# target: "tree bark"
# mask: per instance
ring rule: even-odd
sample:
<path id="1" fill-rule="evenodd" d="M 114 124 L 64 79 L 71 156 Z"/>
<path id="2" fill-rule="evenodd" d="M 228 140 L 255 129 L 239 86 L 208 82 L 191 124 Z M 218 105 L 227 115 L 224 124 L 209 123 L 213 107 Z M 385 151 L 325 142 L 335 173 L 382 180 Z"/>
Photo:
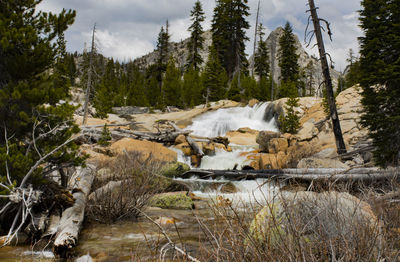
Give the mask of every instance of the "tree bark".
<path id="1" fill-rule="evenodd" d="M 93 56 L 95 45 L 94 40 L 95 37 L 96 23 L 93 28 L 92 37 L 91 50 L 90 55 L 89 62 L 88 79 L 86 92 L 85 97 L 84 109 L 84 113 L 82 125 L 85 125 L 87 121 L 88 113 L 88 108 L 89 100 L 91 85 L 92 72 L 93 60 Z"/>
<path id="2" fill-rule="evenodd" d="M 79 234 L 84 218 L 85 207 L 88 195 L 89 195 L 94 178 L 94 166 L 89 166 L 85 168 L 78 168 L 69 181 L 69 185 L 72 189 L 73 195 L 75 202 L 73 206 L 64 210 L 61 216 L 57 229 L 57 233 L 55 238 L 53 250 L 56 255 L 63 258 L 67 257 L 70 250 L 76 246 Z"/>
<path id="3" fill-rule="evenodd" d="M 400 175 L 400 169 L 388 169 L 382 170 L 375 168 L 357 168 L 348 170 L 344 169 L 315 168 L 313 169 L 285 169 L 253 170 L 191 170 L 185 173 L 180 177 L 185 178 L 189 178 L 195 175 L 202 179 L 205 179 L 223 177 L 234 180 L 252 180 L 261 178 L 266 179 L 277 179 L 303 181 L 338 181 L 342 182 L 351 181 L 374 181 L 395 178 Z"/>
<path id="4" fill-rule="evenodd" d="M 314 2 L 314 0 L 308 0 L 309 4 L 316 38 L 319 49 L 319 52 L 321 61 L 321 65 L 326 86 L 327 95 L 328 103 L 330 111 L 330 116 L 332 121 L 334 134 L 335 136 L 337 151 L 339 155 L 345 153 L 346 153 L 346 149 L 341 129 L 340 122 L 337 111 L 336 106 L 333 90 L 332 82 L 331 78 L 323 40 L 320 23 Z"/>

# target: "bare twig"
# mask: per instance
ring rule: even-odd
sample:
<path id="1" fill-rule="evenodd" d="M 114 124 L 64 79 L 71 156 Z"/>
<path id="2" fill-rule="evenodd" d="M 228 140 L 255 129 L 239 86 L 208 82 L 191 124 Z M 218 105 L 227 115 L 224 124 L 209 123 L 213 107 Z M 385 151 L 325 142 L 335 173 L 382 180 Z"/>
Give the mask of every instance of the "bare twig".
<path id="1" fill-rule="evenodd" d="M 164 235 L 168 242 L 167 244 L 163 246 L 162 251 L 169 245 L 179 253 L 189 260 L 193 262 L 199 262 L 201 261 L 193 257 L 187 252 L 176 246 L 176 245 L 171 239 L 161 225 L 155 221 L 145 213 L 141 210 L 135 207 L 136 210 L 142 214 L 150 221 L 157 226 L 163 235 Z"/>

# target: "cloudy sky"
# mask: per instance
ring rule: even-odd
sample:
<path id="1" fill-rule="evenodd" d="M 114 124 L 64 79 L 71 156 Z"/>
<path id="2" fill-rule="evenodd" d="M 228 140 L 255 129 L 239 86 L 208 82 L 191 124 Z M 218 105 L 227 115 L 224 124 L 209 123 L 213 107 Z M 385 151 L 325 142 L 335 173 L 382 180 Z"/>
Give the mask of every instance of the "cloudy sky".
<path id="1" fill-rule="evenodd" d="M 67 44 L 68 50 L 82 52 L 85 43 L 90 43 L 92 26 L 96 23 L 97 27 L 96 39 L 101 53 L 106 56 L 113 57 L 121 61 L 127 61 L 151 52 L 155 47 L 157 36 L 161 27 L 168 18 L 172 41 L 179 41 L 189 36 L 187 29 L 190 24 L 189 15 L 195 0 L 44 0 L 39 6 L 42 11 L 60 12 L 63 8 L 77 10 L 76 21 L 66 33 Z M 349 48 L 358 51 L 358 44 L 357 39 L 362 33 L 358 26 L 358 15 L 357 11 L 361 9 L 359 0 L 316 0 L 316 4 L 319 8 L 319 15 L 332 23 L 333 42 L 326 41 L 327 49 L 331 54 L 337 70 L 343 70 L 346 65 L 346 60 Z M 261 0 L 260 20 L 266 28 L 267 35 L 278 26 L 283 26 L 287 20 L 292 24 L 295 32 L 303 43 L 308 14 L 304 13 L 307 9 L 306 0 Z M 249 0 L 251 16 L 247 17 L 251 27 L 248 32 L 250 40 L 247 44 L 247 54 L 251 53 L 254 35 L 255 16 L 258 0 Z M 210 27 L 210 22 L 215 4 L 215 0 L 202 0 L 203 7 L 207 17 L 204 27 L 207 31 Z M 308 53 L 315 54 L 319 51 L 315 48 Z"/>

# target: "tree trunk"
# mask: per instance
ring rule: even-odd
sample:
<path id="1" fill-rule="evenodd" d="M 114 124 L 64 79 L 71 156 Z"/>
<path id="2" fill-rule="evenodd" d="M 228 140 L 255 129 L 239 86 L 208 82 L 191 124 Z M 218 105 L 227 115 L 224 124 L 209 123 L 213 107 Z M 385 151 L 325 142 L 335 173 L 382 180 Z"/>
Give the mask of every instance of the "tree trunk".
<path id="1" fill-rule="evenodd" d="M 85 125 L 87 121 L 88 113 L 89 96 L 90 96 L 91 83 L 92 71 L 94 50 L 95 46 L 94 41 L 96 26 L 96 24 L 95 23 L 92 34 L 92 39 L 90 56 L 89 61 L 88 78 L 87 87 L 85 97 L 84 109 L 84 113 L 82 125 Z"/>
<path id="2" fill-rule="evenodd" d="M 69 181 L 69 185 L 72 189 L 73 195 L 75 202 L 73 206 L 64 210 L 58 225 L 53 249 L 55 254 L 60 257 L 65 258 L 67 257 L 71 249 L 77 245 L 78 237 L 84 218 L 85 207 L 88 195 L 90 192 L 94 177 L 94 166 L 89 166 L 85 168 L 78 168 Z"/>
<path id="3" fill-rule="evenodd" d="M 327 58 L 322 35 L 320 23 L 314 2 L 314 0 L 308 0 L 309 4 L 313 23 L 314 25 L 314 30 L 317 41 L 321 61 L 321 65 L 326 86 L 327 95 L 328 103 L 330 111 L 330 116 L 332 121 L 334 134 L 335 136 L 337 151 L 339 155 L 345 153 L 346 153 L 346 149 L 341 129 L 340 122 L 337 111 L 336 106 L 333 90 L 332 82 L 330 74 L 329 69 Z"/>

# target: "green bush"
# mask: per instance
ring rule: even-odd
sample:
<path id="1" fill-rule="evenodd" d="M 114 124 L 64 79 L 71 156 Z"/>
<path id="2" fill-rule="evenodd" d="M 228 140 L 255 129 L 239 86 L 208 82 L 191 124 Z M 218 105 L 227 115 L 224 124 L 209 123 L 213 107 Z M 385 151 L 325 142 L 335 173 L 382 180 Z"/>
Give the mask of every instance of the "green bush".
<path id="1" fill-rule="evenodd" d="M 289 98 L 286 103 L 285 107 L 286 111 L 285 115 L 281 114 L 278 120 L 279 122 L 280 131 L 283 133 L 289 133 L 293 134 L 296 133 L 300 126 L 300 121 L 299 123 L 300 118 L 294 110 L 294 108 L 299 106 L 298 101 L 300 100 L 297 98 Z"/>

